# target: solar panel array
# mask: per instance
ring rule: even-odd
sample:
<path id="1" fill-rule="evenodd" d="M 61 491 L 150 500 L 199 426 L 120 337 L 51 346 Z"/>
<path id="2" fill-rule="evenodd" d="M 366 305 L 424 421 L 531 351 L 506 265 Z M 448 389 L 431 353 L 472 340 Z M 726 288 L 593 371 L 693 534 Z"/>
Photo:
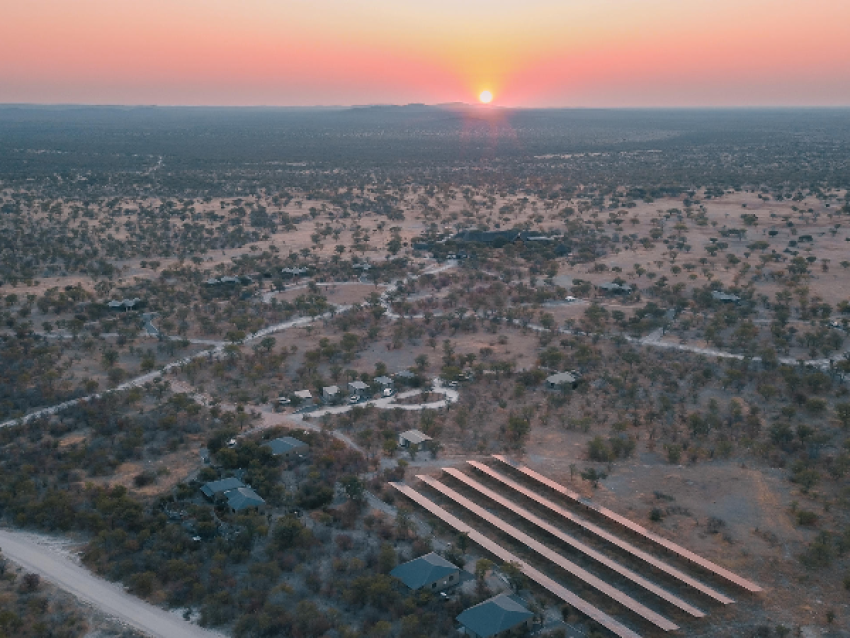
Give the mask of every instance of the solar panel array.
<path id="1" fill-rule="evenodd" d="M 695 619 L 705 617 L 705 612 L 638 572 L 516 502 L 513 495 L 526 498 L 578 527 L 596 543 L 601 540 L 622 551 L 632 560 L 649 566 L 673 579 L 674 583 L 684 585 L 723 605 L 733 603 L 733 599 L 713 587 L 562 506 L 532 489 L 484 463 L 469 461 L 470 466 L 505 487 L 507 491 L 496 491 L 456 468 L 443 468 L 444 472 L 480 496 L 486 498 L 518 516 L 523 524 L 545 532 L 576 552 L 583 561 L 603 568 L 600 575 L 591 572 L 478 503 L 433 477 L 421 475 L 417 478 L 468 512 L 517 542 L 552 568 L 554 573 L 548 575 L 524 561 L 481 531 L 470 525 L 407 485 L 400 483 L 390 483 L 393 487 L 501 560 L 516 563 L 526 576 L 621 638 L 638 638 L 639 634 L 551 578 L 560 569 L 617 605 L 624 607 L 662 631 L 667 632 L 679 629 L 677 624 L 610 583 L 604 576 L 612 573 L 637 590 L 658 598 Z M 503 456 L 493 455 L 498 461 L 511 467 L 537 484 L 549 488 L 622 528 L 639 535 L 645 540 L 709 572 L 715 577 L 751 592 L 761 592 L 761 587 L 704 558 L 589 500 L 523 465 L 517 464 Z"/>

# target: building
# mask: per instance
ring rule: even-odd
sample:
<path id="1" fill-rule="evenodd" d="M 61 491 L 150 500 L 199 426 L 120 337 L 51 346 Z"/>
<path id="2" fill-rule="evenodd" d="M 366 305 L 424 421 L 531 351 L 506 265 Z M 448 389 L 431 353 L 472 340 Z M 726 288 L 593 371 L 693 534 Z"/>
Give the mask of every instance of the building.
<path id="1" fill-rule="evenodd" d="M 389 573 L 399 579 L 408 587 L 414 590 L 425 589 L 429 591 L 438 592 L 458 584 L 460 580 L 460 571 L 458 567 L 437 554 L 432 552 L 398 566 Z"/>
<path id="2" fill-rule="evenodd" d="M 367 384 L 363 382 L 358 380 L 359 381 L 353 381 L 348 384 L 348 387 L 351 394 L 363 398 L 368 396 L 369 392 L 368 393 L 369 388 Z"/>
<path id="3" fill-rule="evenodd" d="M 252 511 L 257 513 L 261 513 L 265 511 L 265 501 L 251 488 L 246 486 L 224 492 L 224 497 L 226 498 L 228 507 L 232 513 L 240 513 Z"/>
<path id="4" fill-rule="evenodd" d="M 522 232 L 518 230 L 498 230 L 492 231 L 466 230 L 456 234 L 453 238 L 456 242 L 471 243 L 481 243 L 489 245 L 500 246 L 514 242 L 521 238 Z"/>
<path id="5" fill-rule="evenodd" d="M 599 285 L 597 288 L 602 292 L 608 294 L 622 294 L 626 295 L 631 294 L 632 290 L 631 286 L 614 282 L 607 282 Z"/>
<path id="6" fill-rule="evenodd" d="M 732 294 L 724 293 L 720 291 L 712 291 L 712 297 L 715 301 L 719 301 L 725 303 L 732 303 L 736 304 L 742 300 L 739 296 Z"/>
<path id="7" fill-rule="evenodd" d="M 206 483 L 201 489 L 202 494 L 212 502 L 220 498 L 228 491 L 246 487 L 242 481 L 233 477 L 223 479 Z"/>
<path id="8" fill-rule="evenodd" d="M 135 309 L 136 307 L 141 305 L 142 300 L 139 298 L 134 298 L 134 299 L 112 300 L 107 305 L 110 310 L 125 310 Z"/>
<path id="9" fill-rule="evenodd" d="M 391 396 L 395 393 L 394 382 L 390 377 L 384 376 L 379 376 L 374 379 L 374 382 L 381 387 L 381 394 L 383 397 L 387 397 Z"/>
<path id="10" fill-rule="evenodd" d="M 388 388 L 392 389 L 394 386 L 394 381 L 390 377 L 384 376 L 379 376 L 374 379 L 375 383 L 381 386 L 382 389 L 386 389 Z"/>
<path id="11" fill-rule="evenodd" d="M 312 405 L 314 402 L 312 394 L 309 390 L 301 390 L 293 392 L 293 395 L 300 400 L 302 405 Z"/>
<path id="12" fill-rule="evenodd" d="M 274 456 L 282 456 L 288 458 L 294 456 L 302 456 L 309 452 L 309 445 L 295 438 L 287 436 L 288 437 L 276 438 L 264 444 L 265 446 L 270 448 Z"/>
<path id="13" fill-rule="evenodd" d="M 339 400 L 340 396 L 340 390 L 338 386 L 332 385 L 333 386 L 323 387 L 322 394 L 323 400 L 327 403 L 333 403 Z"/>
<path id="14" fill-rule="evenodd" d="M 466 629 L 466 635 L 472 638 L 488 638 L 506 635 L 512 630 L 524 626 L 530 629 L 533 618 L 533 614 L 515 599 L 505 594 L 500 594 L 462 612 L 456 619 Z"/>
<path id="15" fill-rule="evenodd" d="M 550 376 L 545 380 L 549 389 L 560 389 L 568 386 L 572 388 L 576 387 L 578 383 L 578 377 L 575 373 L 567 372 L 562 372 Z"/>
<path id="16" fill-rule="evenodd" d="M 427 443 L 433 439 L 418 430 L 412 429 L 407 431 L 400 433 L 398 439 L 399 447 L 406 448 L 412 445 L 422 446 L 423 443 Z"/>

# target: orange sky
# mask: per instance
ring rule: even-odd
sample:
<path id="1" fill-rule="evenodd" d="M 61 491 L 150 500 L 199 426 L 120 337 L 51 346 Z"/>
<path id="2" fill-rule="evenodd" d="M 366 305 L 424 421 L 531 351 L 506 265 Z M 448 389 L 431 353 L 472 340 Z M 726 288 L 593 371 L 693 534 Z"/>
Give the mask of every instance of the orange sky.
<path id="1" fill-rule="evenodd" d="M 505 106 L 635 107 L 659 106 L 850 105 L 850 0 L 415 0 L 0 0 L 4 5 L 0 22 L 0 102 L 131 104 L 296 105 L 473 101 L 482 89 L 492 89 L 496 103 Z"/>

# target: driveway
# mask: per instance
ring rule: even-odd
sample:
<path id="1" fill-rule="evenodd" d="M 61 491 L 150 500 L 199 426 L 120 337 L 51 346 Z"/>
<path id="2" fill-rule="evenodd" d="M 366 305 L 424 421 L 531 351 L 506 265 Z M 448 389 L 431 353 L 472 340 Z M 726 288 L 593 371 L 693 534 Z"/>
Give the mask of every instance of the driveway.
<path id="1" fill-rule="evenodd" d="M 222 638 L 223 634 L 207 630 L 184 620 L 176 614 L 158 608 L 128 594 L 120 586 L 101 579 L 51 547 L 51 539 L 33 534 L 0 530 L 0 547 L 4 556 L 30 572 L 37 573 L 45 579 L 107 615 L 153 638 Z"/>
<path id="2" fill-rule="evenodd" d="M 432 390 L 417 389 L 397 394 L 390 397 L 383 397 L 365 401 L 355 404 L 349 404 L 329 407 L 308 412 L 303 415 L 312 418 L 319 417 L 330 414 L 343 414 L 353 409 L 356 405 L 363 406 L 371 406 L 383 409 L 400 409 L 408 411 L 419 411 L 427 409 L 440 409 L 458 401 L 459 395 L 458 391 L 439 385 L 436 379 Z M 399 404 L 395 402 L 399 399 L 409 399 L 425 392 L 431 392 L 443 394 L 445 398 L 434 402 L 418 404 Z"/>

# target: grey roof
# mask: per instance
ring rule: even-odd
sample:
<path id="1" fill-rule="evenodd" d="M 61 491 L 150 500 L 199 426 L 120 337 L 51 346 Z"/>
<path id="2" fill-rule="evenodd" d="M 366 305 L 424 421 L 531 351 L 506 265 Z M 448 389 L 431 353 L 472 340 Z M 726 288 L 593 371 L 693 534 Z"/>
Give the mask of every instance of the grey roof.
<path id="1" fill-rule="evenodd" d="M 493 243 L 498 240 L 502 240 L 508 242 L 515 242 L 521 235 L 521 231 L 517 230 L 502 230 L 490 231 L 466 230 L 456 234 L 453 239 L 464 242 L 485 243 Z"/>
<path id="2" fill-rule="evenodd" d="M 416 377 L 415 373 L 412 372 L 408 370 L 402 370 L 394 374 L 397 377 L 407 379 L 411 379 Z"/>
<path id="3" fill-rule="evenodd" d="M 398 566 L 389 573 L 399 579 L 410 588 L 415 590 L 430 584 L 458 571 L 458 567 L 437 554 L 432 552 Z"/>
<path id="4" fill-rule="evenodd" d="M 232 477 L 206 483 L 201 489 L 202 493 L 209 498 L 212 498 L 218 494 L 231 490 L 240 488 L 245 486 L 242 481 L 234 477 Z"/>
<path id="5" fill-rule="evenodd" d="M 462 612 L 457 618 L 462 625 L 482 638 L 488 638 L 513 628 L 526 621 L 534 615 L 530 611 L 506 594 L 500 594 Z"/>
<path id="6" fill-rule="evenodd" d="M 614 292 L 631 292 L 632 290 L 631 286 L 627 284 L 621 284 L 614 282 L 604 282 L 597 287 L 605 291 Z"/>
<path id="7" fill-rule="evenodd" d="M 128 299 L 126 298 L 122 300 L 113 300 L 107 303 L 110 308 L 133 308 L 137 303 L 141 302 L 141 298 Z"/>
<path id="8" fill-rule="evenodd" d="M 712 294 L 713 299 L 720 301 L 730 301 L 735 302 L 740 301 L 741 298 L 737 295 L 725 293 L 718 291 L 713 291 Z"/>
<path id="9" fill-rule="evenodd" d="M 392 385 L 394 381 L 390 378 L 386 376 L 379 376 L 374 379 L 375 382 L 381 385 Z"/>
<path id="10" fill-rule="evenodd" d="M 565 384 L 572 384 L 576 382 L 576 377 L 572 374 L 568 372 L 562 372 L 550 376 L 546 379 L 547 383 L 556 385 Z"/>
<path id="11" fill-rule="evenodd" d="M 399 436 L 413 444 L 419 444 L 428 441 L 432 440 L 432 438 L 419 431 L 415 429 L 412 429 L 401 433 Z"/>
<path id="12" fill-rule="evenodd" d="M 274 439 L 266 443 L 265 446 L 270 448 L 273 454 L 276 455 L 286 454 L 292 450 L 310 448 L 307 444 L 295 438 L 287 436 L 285 437 Z"/>
<path id="13" fill-rule="evenodd" d="M 368 389 L 368 385 L 364 382 L 357 380 L 359 381 L 353 381 L 348 384 L 351 390 L 364 390 Z"/>
<path id="14" fill-rule="evenodd" d="M 338 394 L 340 391 L 339 387 L 335 385 L 324 387 L 323 388 L 323 395 L 327 396 L 332 395 Z"/>
<path id="15" fill-rule="evenodd" d="M 239 511 L 250 508 L 263 506 L 265 502 L 251 487 L 241 487 L 224 493 L 227 499 L 228 505 L 232 510 Z"/>
<path id="16" fill-rule="evenodd" d="M 304 399 L 312 399 L 312 395 L 310 391 L 308 390 L 301 390 L 293 392 L 293 395 L 299 398 Z"/>

